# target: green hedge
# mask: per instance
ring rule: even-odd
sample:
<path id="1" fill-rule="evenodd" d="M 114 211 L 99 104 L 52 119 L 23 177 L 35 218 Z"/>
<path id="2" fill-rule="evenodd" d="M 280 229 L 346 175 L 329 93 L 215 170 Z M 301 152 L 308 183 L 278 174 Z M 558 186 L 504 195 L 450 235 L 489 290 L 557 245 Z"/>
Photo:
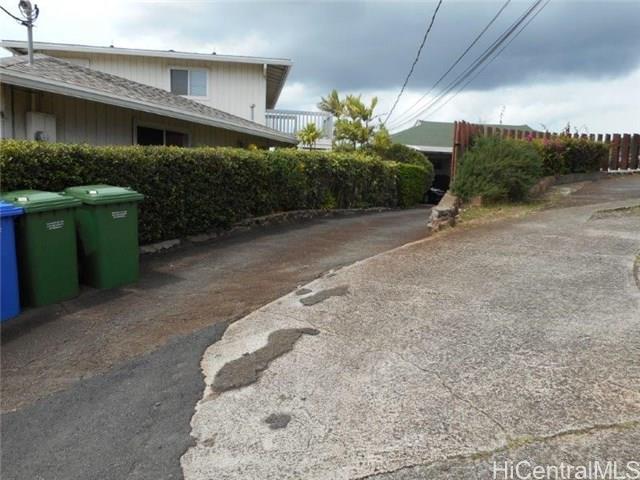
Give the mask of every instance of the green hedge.
<path id="1" fill-rule="evenodd" d="M 60 191 L 69 186 L 102 183 L 131 187 L 147 196 L 140 209 L 140 242 L 145 243 L 182 237 L 229 226 L 244 218 L 297 209 L 369 207 L 374 206 L 407 206 L 420 202 L 414 185 L 425 180 L 425 169 L 405 166 L 357 153 L 307 152 L 289 149 L 271 151 L 224 148 L 205 148 L 185 149 L 174 147 L 106 147 L 14 141 L 2 141 L 0 145 L 1 190 L 32 189 Z"/>
<path id="2" fill-rule="evenodd" d="M 429 169 L 419 165 L 409 164 L 397 163 L 396 168 L 398 180 L 398 204 L 402 207 L 408 207 L 423 202 L 426 193 L 425 186 L 427 191 L 433 180 L 433 168 Z"/>
<path id="3" fill-rule="evenodd" d="M 478 195 L 489 201 L 519 201 L 525 199 L 530 189 L 542 175 L 542 162 L 540 154 L 536 147 L 530 142 L 494 137 L 478 137 L 472 147 L 465 152 L 452 186 L 454 193 L 466 201 Z"/>
<path id="4" fill-rule="evenodd" d="M 583 138 L 574 138 L 567 136 L 561 136 L 549 139 L 536 140 L 533 142 L 539 150 L 543 163 L 543 175 L 547 176 L 574 173 L 580 173 L 595 172 L 599 171 L 602 164 L 608 157 L 609 152 L 606 144 L 596 142 Z"/>
<path id="5" fill-rule="evenodd" d="M 428 191 L 432 186 L 435 175 L 433 164 L 424 154 L 414 149 L 398 143 L 394 143 L 385 148 L 366 147 L 366 150 L 375 155 L 377 155 L 384 160 L 396 162 L 401 170 L 398 175 L 405 179 L 405 183 L 400 194 L 399 200 L 401 205 L 409 206 L 423 201 Z M 422 167 L 423 171 L 420 171 L 413 168 L 405 168 L 403 165 L 418 166 Z M 420 188 L 416 176 L 422 177 L 423 181 Z"/>

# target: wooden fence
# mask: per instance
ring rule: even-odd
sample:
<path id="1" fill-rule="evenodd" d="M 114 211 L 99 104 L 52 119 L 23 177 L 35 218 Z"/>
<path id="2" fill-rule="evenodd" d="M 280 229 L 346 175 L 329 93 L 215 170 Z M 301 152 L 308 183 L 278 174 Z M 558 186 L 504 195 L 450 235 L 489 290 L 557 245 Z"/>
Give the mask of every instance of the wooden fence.
<path id="1" fill-rule="evenodd" d="M 451 168 L 451 179 L 455 177 L 457 166 L 464 153 L 469 147 L 474 136 L 499 136 L 504 138 L 527 139 L 553 139 L 565 134 L 515 129 L 512 129 L 473 124 L 464 121 L 454 122 L 454 132 Z M 580 134 L 576 133 L 570 135 L 574 138 L 583 138 L 609 145 L 609 156 L 601 166 L 602 171 L 636 170 L 640 169 L 640 134 L 617 134 Z"/>

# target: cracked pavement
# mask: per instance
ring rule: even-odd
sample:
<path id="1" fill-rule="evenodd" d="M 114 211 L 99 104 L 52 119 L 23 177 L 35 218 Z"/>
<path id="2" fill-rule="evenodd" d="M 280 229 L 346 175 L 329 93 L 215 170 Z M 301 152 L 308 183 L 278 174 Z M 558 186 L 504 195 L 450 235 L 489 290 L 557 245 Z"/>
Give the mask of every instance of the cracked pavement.
<path id="1" fill-rule="evenodd" d="M 559 207 L 541 211 L 524 218 L 453 230 L 370 258 L 314 281 L 232 324 L 219 341 L 208 348 L 202 360 L 206 388 L 191 421 L 194 444 L 181 459 L 185 480 L 222 479 L 423 479 L 493 478 L 492 463 L 526 459 L 535 464 L 582 464 L 597 460 L 640 461 L 640 292 L 633 274 L 634 260 L 640 249 L 640 216 L 637 209 L 610 215 L 595 212 L 640 204 L 640 176 L 630 176 L 589 184 Z M 318 329 L 318 336 L 301 335 L 290 351 L 273 359 L 254 383 L 212 396 L 212 383 L 223 366 L 265 347 L 270 334 L 284 329 Z M 287 416 L 287 425 L 273 430 L 264 420 L 273 415 Z"/>

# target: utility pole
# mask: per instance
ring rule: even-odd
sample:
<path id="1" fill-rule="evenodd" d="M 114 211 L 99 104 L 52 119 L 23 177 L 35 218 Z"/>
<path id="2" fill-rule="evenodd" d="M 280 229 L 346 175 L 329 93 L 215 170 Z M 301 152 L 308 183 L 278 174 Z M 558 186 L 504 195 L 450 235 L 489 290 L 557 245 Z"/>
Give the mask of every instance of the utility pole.
<path id="1" fill-rule="evenodd" d="M 24 26 L 27 27 L 28 35 L 28 52 L 29 64 L 33 64 L 33 25 L 39 14 L 39 9 L 37 5 L 32 5 L 29 0 L 20 0 L 18 6 L 20 13 L 23 18 L 19 18 L 18 16 L 12 14 L 2 6 L 0 7 L 5 13 Z"/>

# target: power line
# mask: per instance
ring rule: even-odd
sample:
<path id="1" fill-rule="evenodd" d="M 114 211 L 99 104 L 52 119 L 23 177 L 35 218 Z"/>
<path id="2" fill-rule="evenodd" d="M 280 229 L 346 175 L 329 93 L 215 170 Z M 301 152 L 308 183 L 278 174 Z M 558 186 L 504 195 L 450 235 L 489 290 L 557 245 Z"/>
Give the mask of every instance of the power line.
<path id="1" fill-rule="evenodd" d="M 23 23 L 23 20 L 9 12 L 8 10 L 1 5 L 0 4 L 0 9 L 4 11 L 4 12 L 15 20 L 21 23 Z"/>
<path id="2" fill-rule="evenodd" d="M 439 1 L 431 18 L 430 22 L 419 47 L 415 58 L 410 68 L 409 72 L 393 105 L 386 118 L 382 123 L 384 125 L 391 115 L 396 107 L 412 75 L 416 65 L 418 62 L 422 51 L 426 42 L 428 36 L 432 28 L 435 21 L 436 16 L 442 4 L 443 0 L 439 0 Z"/>
<path id="3" fill-rule="evenodd" d="M 509 4 L 512 0 L 506 0 L 506 1 L 494 16 L 456 60 L 445 72 L 431 87 L 427 92 L 423 95 L 411 106 L 400 115 L 400 118 L 407 114 L 432 92 L 440 83 L 459 63 L 475 45 L 497 19 Z"/>
<path id="4" fill-rule="evenodd" d="M 493 55 L 493 54 L 520 26 L 533 12 L 541 4 L 543 0 L 535 0 L 531 6 L 506 30 L 478 57 L 472 63 L 467 69 L 457 76 L 453 81 L 448 84 L 446 88 L 425 107 L 400 124 L 405 124 L 424 114 L 436 104 L 440 102 L 448 93 L 462 83 Z"/>
<path id="5" fill-rule="evenodd" d="M 543 0 L 535 0 L 531 6 L 514 22 L 479 56 L 460 74 L 446 86 L 444 90 L 433 99 L 423 108 L 401 124 L 405 124 L 414 120 L 427 112 L 443 99 L 448 93 L 459 85 L 478 69 L 513 33 L 524 21 L 540 4 Z"/>
<path id="6" fill-rule="evenodd" d="M 520 34 L 538 15 L 552 0 L 546 0 L 542 7 L 537 11 L 533 17 L 529 19 L 525 25 L 523 25 L 521 29 L 500 49 L 496 55 L 492 58 L 472 77 L 453 95 L 429 114 L 430 115 L 434 114 L 456 97 L 460 93 L 488 67 Z"/>

